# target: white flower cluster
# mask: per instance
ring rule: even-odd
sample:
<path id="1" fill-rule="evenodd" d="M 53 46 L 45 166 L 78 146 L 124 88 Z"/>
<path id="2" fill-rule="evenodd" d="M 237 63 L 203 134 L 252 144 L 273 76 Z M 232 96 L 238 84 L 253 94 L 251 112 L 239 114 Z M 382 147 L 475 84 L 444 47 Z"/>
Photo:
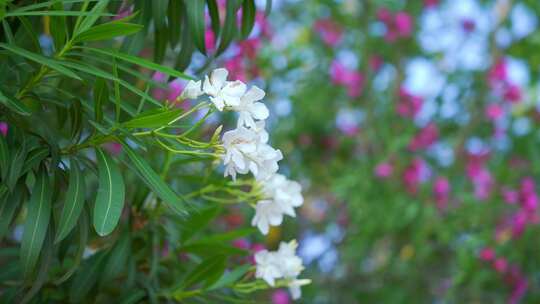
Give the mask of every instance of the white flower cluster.
<path id="1" fill-rule="evenodd" d="M 230 176 L 235 180 L 237 174 L 246 174 L 251 172 L 257 181 L 261 183 L 263 187 L 264 199 L 257 203 L 255 216 L 252 221 L 252 226 L 257 226 L 263 234 L 267 234 L 270 226 L 277 226 L 282 223 L 284 214 L 295 217 L 294 208 L 302 205 L 303 201 L 300 184 L 289 180 L 284 176 L 277 173 L 279 167 L 278 163 L 283 157 L 281 150 L 272 148 L 268 143 L 269 136 L 265 128 L 265 120 L 269 115 L 268 107 L 260 101 L 265 97 L 265 92 L 256 86 L 249 88 L 241 81 L 227 81 L 228 70 L 221 68 L 212 71 L 209 77 L 205 76 L 204 82 L 198 81 L 190 81 L 182 93 L 182 97 L 193 99 L 206 93 L 219 112 L 228 109 L 239 113 L 239 117 L 236 129 L 228 131 L 223 134 L 222 140 L 225 151 L 223 158 L 225 169 L 225 176 Z"/>
<path id="2" fill-rule="evenodd" d="M 297 299 L 301 296 L 300 286 L 311 283 L 309 279 L 297 279 L 298 276 L 304 268 L 301 260 L 296 254 L 297 243 L 295 239 L 289 242 L 290 243 L 281 242 L 278 250 L 273 252 L 265 250 L 260 251 L 255 254 L 256 268 L 256 277 L 264 280 L 271 286 L 275 286 L 276 279 L 284 279 L 294 300 Z"/>
<path id="3" fill-rule="evenodd" d="M 260 101 L 265 97 L 265 92 L 256 86 L 249 88 L 241 81 L 227 81 L 228 70 L 222 68 L 212 71 L 209 77 L 205 76 L 204 82 L 198 81 L 189 81 L 180 98 L 187 99 L 194 99 L 204 94 L 208 95 L 212 102 L 219 111 L 228 110 L 238 112 L 239 116 L 236 129 L 228 131 L 223 134 L 222 141 L 225 151 L 222 159 L 225 166 L 225 176 L 230 176 L 235 180 L 237 174 L 246 174 L 251 172 L 257 181 L 262 185 L 263 199 L 257 202 L 255 214 L 252 220 L 252 225 L 257 227 L 265 236 L 269 231 L 270 226 L 278 226 L 283 222 L 283 215 L 296 216 L 294 208 L 301 206 L 303 202 L 300 183 L 289 180 L 277 172 L 279 168 L 278 163 L 283 157 L 281 150 L 272 148 L 268 143 L 269 136 L 265 128 L 265 120 L 269 115 L 268 107 Z M 276 279 L 285 279 L 294 299 L 300 297 L 300 286 L 308 284 L 310 280 L 298 280 L 297 277 L 303 269 L 301 259 L 295 255 L 297 244 L 294 240 L 288 243 L 281 243 L 278 251 L 272 252 L 264 250 L 259 252 L 254 256 L 257 263 L 256 277 L 264 279 L 269 285 L 274 286 Z"/>

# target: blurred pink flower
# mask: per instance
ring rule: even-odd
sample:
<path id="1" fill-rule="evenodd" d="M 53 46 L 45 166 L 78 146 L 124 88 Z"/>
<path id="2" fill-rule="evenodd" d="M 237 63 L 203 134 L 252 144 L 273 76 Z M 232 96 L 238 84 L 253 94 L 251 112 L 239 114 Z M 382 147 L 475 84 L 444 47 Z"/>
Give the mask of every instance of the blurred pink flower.
<path id="1" fill-rule="evenodd" d="M 230 77 L 244 82 L 247 80 L 246 69 L 243 59 L 241 55 L 238 55 L 231 58 L 224 63 L 224 66 L 229 72 Z"/>
<path id="2" fill-rule="evenodd" d="M 493 121 L 497 120 L 502 117 L 505 113 L 505 112 L 504 108 L 500 105 L 495 103 L 492 103 L 488 105 L 485 110 L 485 114 L 488 119 Z"/>
<path id="3" fill-rule="evenodd" d="M 519 192 L 511 189 L 503 188 L 502 193 L 503 199 L 506 203 L 511 204 L 515 204 L 517 203 L 519 199 Z"/>
<path id="4" fill-rule="evenodd" d="M 520 277 L 515 285 L 509 298 L 508 301 L 509 304 L 516 304 L 520 302 L 520 301 L 526 293 L 528 289 L 528 283 L 526 279 L 527 278 Z"/>
<path id="5" fill-rule="evenodd" d="M 119 155 L 122 151 L 122 146 L 120 143 L 116 142 L 107 142 L 109 143 L 105 143 L 104 146 L 105 150 L 107 150 L 111 155 L 115 156 Z"/>
<path id="6" fill-rule="evenodd" d="M 168 94 L 167 99 L 170 101 L 175 101 L 182 92 L 185 86 L 184 81 L 184 80 L 178 78 L 170 82 L 168 86 Z"/>
<path id="7" fill-rule="evenodd" d="M 382 58 L 383 57 L 381 57 L 377 55 L 371 55 L 369 59 L 369 65 L 371 69 L 372 70 L 376 72 L 381 68 L 384 62 Z"/>
<path id="8" fill-rule="evenodd" d="M 205 31 L 205 46 L 206 48 L 209 53 L 213 53 L 215 50 L 216 46 L 215 35 L 213 31 L 209 28 L 208 27 Z"/>
<path id="9" fill-rule="evenodd" d="M 423 149 L 425 149 L 432 145 L 437 139 L 439 134 L 438 129 L 435 123 L 430 123 L 419 131 L 411 140 L 409 144 L 409 150 L 413 151 L 417 151 Z"/>
<path id="10" fill-rule="evenodd" d="M 463 29 L 466 33 L 470 33 L 474 31 L 476 26 L 474 19 L 466 18 L 462 20 L 461 23 Z"/>
<path id="11" fill-rule="evenodd" d="M 250 244 L 248 240 L 244 238 L 240 238 L 242 239 L 237 239 L 233 241 L 233 246 L 240 249 L 245 250 L 249 250 L 250 248 Z"/>
<path id="12" fill-rule="evenodd" d="M 385 40 L 388 42 L 393 42 L 400 38 L 406 38 L 412 35 L 413 27 L 413 20 L 411 16 L 407 13 L 403 11 L 398 12 L 394 14 L 386 8 L 382 8 L 377 11 L 377 16 L 380 21 L 384 23 L 386 27 Z"/>
<path id="13" fill-rule="evenodd" d="M 127 17 L 132 14 L 133 10 L 133 6 L 132 5 L 126 6 L 125 4 L 127 3 L 122 3 L 116 14 L 113 18 L 113 20 L 119 20 Z"/>
<path id="14" fill-rule="evenodd" d="M 333 21 L 329 19 L 321 19 L 316 21 L 314 25 L 315 31 L 317 31 L 322 39 L 327 45 L 331 47 L 335 47 L 341 41 L 342 35 L 342 30 L 338 24 Z"/>
<path id="15" fill-rule="evenodd" d="M 505 100 L 510 102 L 511 103 L 517 103 L 521 101 L 522 99 L 522 95 L 521 88 L 518 86 L 514 84 L 508 84 L 505 89 L 504 94 L 504 98 Z"/>
<path id="16" fill-rule="evenodd" d="M 424 7 L 429 8 L 431 8 L 437 6 L 439 4 L 439 0 L 424 0 Z"/>
<path id="17" fill-rule="evenodd" d="M 154 88 L 152 91 L 152 97 L 153 97 L 157 100 L 161 101 L 166 99 L 167 95 L 167 90 L 163 88 Z M 159 72 L 155 72 L 152 77 L 152 80 L 158 83 L 165 83 L 167 80 L 168 76 L 163 73 Z"/>
<path id="18" fill-rule="evenodd" d="M 485 262 L 490 262 L 494 260 L 496 255 L 495 256 L 495 252 L 492 248 L 488 247 L 485 247 L 480 251 L 479 256 L 480 259 Z"/>
<path id="19" fill-rule="evenodd" d="M 380 178 L 387 178 L 391 176 L 393 171 L 393 167 L 390 163 L 386 162 L 382 162 L 377 165 L 374 171 L 376 176 Z"/>
<path id="20" fill-rule="evenodd" d="M 494 65 L 492 66 L 488 72 L 488 79 L 489 83 L 493 85 L 494 84 L 498 82 L 505 82 L 507 79 L 507 69 L 506 62 L 504 58 L 500 58 L 496 60 Z"/>
<path id="21" fill-rule="evenodd" d="M 396 111 L 400 116 L 408 118 L 414 118 L 419 112 L 422 106 L 423 101 L 422 101 L 421 97 L 412 95 L 404 88 L 400 88 L 399 93 L 398 92 L 399 98 L 396 107 Z"/>
<path id="22" fill-rule="evenodd" d="M 272 304 L 290 304 L 291 302 L 288 292 L 282 289 L 276 289 L 272 294 Z"/>
<path id="23" fill-rule="evenodd" d="M 498 272 L 500 273 L 504 273 L 506 272 L 508 267 L 508 263 L 506 259 L 504 258 L 498 258 L 494 260 L 493 265 L 494 269 Z"/>
<path id="24" fill-rule="evenodd" d="M 0 122 L 0 132 L 3 136 L 7 136 L 8 130 L 8 124 L 5 122 Z"/>
<path id="25" fill-rule="evenodd" d="M 514 238 L 518 238 L 522 235 L 525 230 L 527 223 L 528 218 L 527 213 L 521 210 L 514 214 L 511 219 L 512 231 L 512 235 Z"/>
<path id="26" fill-rule="evenodd" d="M 405 170 L 403 174 L 403 181 L 405 185 L 407 191 L 411 194 L 417 194 L 419 184 L 423 182 L 428 178 L 430 174 L 429 169 L 425 161 L 421 158 L 415 158 L 411 163 Z"/>
<path id="27" fill-rule="evenodd" d="M 522 180 L 521 184 L 520 193 L 520 200 L 522 208 L 526 211 L 531 213 L 536 211 L 538 206 L 539 199 L 535 189 L 534 179 L 530 177 L 527 177 Z"/>
<path id="28" fill-rule="evenodd" d="M 272 30 L 270 25 L 264 12 L 258 11 L 257 10 L 255 21 L 257 26 L 259 26 L 262 36 L 263 37 L 267 38 L 271 38 L 272 34 Z"/>
<path id="29" fill-rule="evenodd" d="M 433 194 L 434 196 L 439 210 L 443 210 L 446 209 L 448 203 L 450 190 L 451 187 L 449 182 L 447 178 L 445 177 L 437 177 L 437 178 L 434 183 L 433 188 Z"/>
<path id="30" fill-rule="evenodd" d="M 471 156 L 467 163 L 466 168 L 467 175 L 472 182 L 474 187 L 474 194 L 476 198 L 480 200 L 484 200 L 488 198 L 491 193 L 492 189 L 494 185 L 494 181 L 492 176 L 490 172 L 484 165 L 484 161 L 483 156 Z"/>
<path id="31" fill-rule="evenodd" d="M 332 62 L 330 73 L 333 84 L 341 85 L 347 88 L 347 92 L 350 97 L 357 97 L 361 94 L 363 87 L 363 82 L 364 80 L 362 74 L 356 71 L 347 69 L 345 66 L 336 60 Z"/>
<path id="32" fill-rule="evenodd" d="M 262 43 L 260 38 L 249 38 L 251 39 L 244 40 L 239 42 L 238 44 L 240 51 L 241 54 L 252 60 L 256 58 L 259 51 Z"/>

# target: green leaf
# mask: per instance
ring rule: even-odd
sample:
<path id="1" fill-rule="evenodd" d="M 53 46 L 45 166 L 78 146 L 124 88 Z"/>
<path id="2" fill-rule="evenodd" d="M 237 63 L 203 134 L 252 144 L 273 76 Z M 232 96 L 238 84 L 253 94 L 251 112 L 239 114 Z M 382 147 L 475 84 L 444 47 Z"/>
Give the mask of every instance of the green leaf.
<path id="1" fill-rule="evenodd" d="M 253 0 L 245 0 L 243 1 L 242 10 L 242 19 L 241 28 L 242 38 L 247 38 L 251 32 L 255 22 L 255 16 L 256 12 L 255 1 Z"/>
<path id="2" fill-rule="evenodd" d="M 10 155 L 8 146 L 6 141 L 4 137 L 0 135 L 0 177 L 2 180 L 6 180 L 7 175 L 10 161 Z"/>
<path id="3" fill-rule="evenodd" d="M 103 106 L 108 100 L 109 96 L 108 87 L 106 82 L 103 78 L 97 77 L 94 86 L 93 94 L 94 96 L 94 105 L 95 119 L 97 123 L 101 123 L 103 119 Z"/>
<path id="4" fill-rule="evenodd" d="M 154 128 L 164 126 L 168 124 L 178 117 L 182 111 L 182 109 L 173 109 L 164 108 L 160 109 L 147 111 L 142 113 L 130 120 L 122 124 L 126 128 Z"/>
<path id="5" fill-rule="evenodd" d="M 182 232 L 182 241 L 185 243 L 199 231 L 203 230 L 220 212 L 221 208 L 219 208 L 219 205 L 211 205 L 210 207 L 203 209 L 193 213 L 183 222 L 181 226 Z"/>
<path id="6" fill-rule="evenodd" d="M 89 222 L 88 215 L 89 213 L 86 208 L 83 208 L 82 214 L 81 214 L 78 225 L 77 225 L 79 233 L 77 250 L 73 261 L 71 266 L 64 275 L 54 282 L 57 285 L 61 284 L 66 281 L 75 273 L 79 266 L 82 260 L 86 247 L 88 239 L 89 229 Z"/>
<path id="7" fill-rule="evenodd" d="M 131 253 L 131 241 L 130 237 L 128 233 L 124 233 L 124 234 L 116 244 L 112 250 L 107 260 L 102 276 L 102 282 L 106 284 L 109 281 L 115 278 L 125 270 L 129 256 Z"/>
<path id="8" fill-rule="evenodd" d="M 154 56 L 154 61 L 160 63 L 162 62 L 165 56 L 167 46 L 168 38 L 168 29 L 167 27 L 164 27 L 160 28 L 156 28 L 154 32 L 154 50 L 153 48 Z"/>
<path id="9" fill-rule="evenodd" d="M 168 28 L 169 40 L 172 50 L 177 45 L 180 39 L 181 28 L 182 24 L 182 17 L 183 19 L 182 12 L 183 12 L 181 0 L 169 0 L 169 6 L 167 12 L 168 14 L 167 18 L 168 22 Z"/>
<path id="10" fill-rule="evenodd" d="M 82 173 L 77 161 L 73 157 L 70 161 L 70 168 L 69 185 L 67 191 L 66 197 L 60 218 L 55 239 L 55 243 L 57 243 L 64 239 L 71 231 L 75 226 L 82 211 L 84 205 L 85 193 L 85 183 L 84 174 Z"/>
<path id="11" fill-rule="evenodd" d="M 24 174 L 28 172 L 34 168 L 41 163 L 42 160 L 47 157 L 50 153 L 49 148 L 47 147 L 38 147 L 29 152 L 21 171 L 21 174 Z"/>
<path id="12" fill-rule="evenodd" d="M 53 239 L 52 231 L 48 229 L 41 254 L 41 263 L 35 279 L 32 280 L 31 287 L 25 295 L 21 301 L 21 304 L 27 303 L 39 292 L 46 282 L 48 278 L 48 274 L 51 264 L 53 256 L 54 248 L 52 239 Z"/>
<path id="13" fill-rule="evenodd" d="M 24 104 L 20 101 L 14 97 L 0 90 L 0 102 L 16 113 L 27 116 L 31 114 L 31 110 Z"/>
<path id="14" fill-rule="evenodd" d="M 193 271 L 189 273 L 182 285 L 184 289 L 193 285 L 201 282 L 205 282 L 204 286 L 209 286 L 217 281 L 221 276 L 225 269 L 226 257 L 222 255 L 218 255 L 206 259 L 201 262 Z"/>
<path id="15" fill-rule="evenodd" d="M 27 217 L 24 224 L 24 229 L 20 251 L 21 255 L 21 266 L 23 272 L 27 278 L 33 271 L 38 259 L 47 232 L 51 211 L 51 187 L 46 169 L 42 166 L 38 173 L 28 205 L 28 210 Z"/>
<path id="16" fill-rule="evenodd" d="M 66 16 L 50 16 L 50 33 L 53 38 L 55 50 L 61 50 L 65 44 L 67 35 L 66 34 Z M 64 8 L 62 2 L 56 2 L 52 7 L 57 11 L 63 11 Z"/>
<path id="17" fill-rule="evenodd" d="M 0 241 L 5 236 L 8 231 L 10 225 L 13 220 L 15 213 L 17 209 L 24 197 L 26 191 L 24 183 L 19 183 L 15 189 L 10 195 L 4 194 L 4 197 L 0 199 L 1 206 L 0 207 Z"/>
<path id="18" fill-rule="evenodd" d="M 219 37 L 221 24 L 219 15 L 219 11 L 218 7 L 217 2 L 216 0 L 206 0 L 211 21 L 211 26 L 212 30 L 214 33 L 215 37 Z"/>
<path id="19" fill-rule="evenodd" d="M 184 2 L 186 6 L 187 10 L 187 16 L 189 24 L 193 38 L 195 46 L 204 54 L 206 54 L 205 41 L 205 4 L 204 0 L 190 0 Z"/>
<path id="20" fill-rule="evenodd" d="M 184 18 L 182 26 L 182 33 L 181 48 L 180 52 L 177 57 L 175 64 L 175 68 L 180 70 L 184 70 L 188 67 L 191 62 L 191 58 L 195 47 L 193 43 L 192 34 L 190 30 L 189 21 L 188 23 L 188 18 Z M 184 14 L 186 12 L 183 10 Z"/>
<path id="21" fill-rule="evenodd" d="M 6 184 L 9 189 L 13 189 L 22 174 L 22 170 L 24 165 L 24 161 L 26 158 L 27 153 L 27 149 L 26 144 L 22 144 L 19 150 L 18 149 L 11 161 L 11 163 L 8 174 L 6 180 Z"/>
<path id="22" fill-rule="evenodd" d="M 96 17 L 98 18 L 103 16 L 104 17 L 110 17 L 114 16 L 113 14 L 105 13 L 101 14 L 97 14 L 89 12 L 64 11 L 32 11 L 30 12 L 11 12 L 6 14 L 5 16 L 8 17 L 31 16 L 79 16 Z"/>
<path id="23" fill-rule="evenodd" d="M 161 29 L 165 27 L 167 18 L 167 15 L 166 17 L 167 12 L 168 0 L 152 0 L 152 11 L 154 24 L 157 29 Z"/>
<path id="24" fill-rule="evenodd" d="M 221 35 L 220 43 L 217 51 L 215 56 L 218 56 L 225 51 L 232 41 L 236 33 L 236 13 L 237 9 L 235 1 L 227 1 L 226 10 L 226 15 Z"/>
<path id="25" fill-rule="evenodd" d="M 76 36 L 80 33 L 85 31 L 92 27 L 95 23 L 102 15 L 102 13 L 107 6 L 109 2 L 109 0 L 99 0 L 97 4 L 91 10 L 89 15 L 80 22 L 80 24 L 77 24 L 74 30 L 74 36 Z"/>
<path id="26" fill-rule="evenodd" d="M 99 183 L 93 216 L 93 222 L 95 230 L 100 236 L 104 236 L 110 234 L 118 224 L 124 204 L 125 194 L 125 188 L 123 178 L 117 165 L 110 156 L 106 154 L 100 149 L 96 147 L 96 157 L 98 161 Z"/>
<path id="27" fill-rule="evenodd" d="M 194 79 L 193 77 L 184 74 L 173 69 L 153 62 L 139 57 L 125 54 L 119 52 L 114 50 L 107 49 L 85 48 L 83 49 L 87 49 L 90 51 L 101 54 L 111 56 L 124 61 L 146 68 L 164 73 L 173 77 L 177 77 L 187 79 Z"/>
<path id="28" fill-rule="evenodd" d="M 134 34 L 140 31 L 143 27 L 142 25 L 136 24 L 117 21 L 107 23 L 103 24 L 92 27 L 76 36 L 75 39 L 76 42 L 83 42 L 105 40 L 120 36 L 126 36 Z"/>
<path id="29" fill-rule="evenodd" d="M 39 64 L 43 65 L 64 75 L 81 81 L 81 78 L 76 74 L 62 65 L 61 65 L 59 61 L 37 54 L 15 46 L 13 44 L 7 45 L 9 44 L 0 43 L 0 47 L 1 47 L 15 54 L 26 58 Z"/>
<path id="30" fill-rule="evenodd" d="M 99 274 L 102 273 L 103 268 L 106 255 L 105 252 L 99 252 L 90 257 L 78 271 L 75 276 L 73 280 L 69 294 L 70 302 L 75 303 L 82 303 L 92 288 L 96 283 L 99 277 Z"/>
<path id="31" fill-rule="evenodd" d="M 253 265 L 246 264 L 237 268 L 232 271 L 224 273 L 219 280 L 207 288 L 207 290 L 214 290 L 223 288 L 231 285 L 236 282 L 249 271 L 252 266 Z"/>
<path id="32" fill-rule="evenodd" d="M 178 194 L 175 193 L 160 177 L 150 166 L 149 164 L 126 144 L 122 143 L 125 151 L 132 164 L 135 166 L 135 171 L 137 174 L 156 195 L 170 208 L 176 212 L 183 215 L 187 214 L 187 207 L 185 203 Z"/>

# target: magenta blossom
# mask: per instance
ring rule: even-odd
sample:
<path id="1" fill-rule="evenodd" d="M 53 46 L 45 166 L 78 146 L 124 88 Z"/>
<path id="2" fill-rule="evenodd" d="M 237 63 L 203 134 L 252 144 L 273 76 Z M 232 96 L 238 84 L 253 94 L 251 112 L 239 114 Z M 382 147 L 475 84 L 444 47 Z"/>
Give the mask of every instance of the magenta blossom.
<path id="1" fill-rule="evenodd" d="M 272 294 L 272 304 L 290 304 L 291 302 L 288 292 L 282 289 L 276 289 Z"/>
<path id="2" fill-rule="evenodd" d="M 329 19 L 322 19 L 315 22 L 314 27 L 319 34 L 324 43 L 331 47 L 335 47 L 341 41 L 342 35 L 342 30 L 337 23 Z"/>
<path id="3" fill-rule="evenodd" d="M 407 13 L 403 11 L 398 12 L 394 14 L 386 8 L 381 8 L 377 13 L 378 20 L 385 24 L 386 28 L 385 39 L 388 42 L 393 42 L 400 38 L 406 38 L 411 36 L 413 29 L 413 20 L 411 16 Z"/>
<path id="4" fill-rule="evenodd" d="M 411 95 L 405 88 L 400 88 L 399 93 L 399 98 L 396 106 L 396 110 L 399 115 L 403 117 L 410 118 L 414 118 L 418 114 L 421 109 L 423 102 L 422 98 L 418 96 Z"/>
<path id="5" fill-rule="evenodd" d="M 479 256 L 480 259 L 485 262 L 490 262 L 494 260 L 496 255 L 495 256 L 495 252 L 492 248 L 488 247 L 485 247 L 480 251 Z"/>
<path id="6" fill-rule="evenodd" d="M 502 257 L 500 258 L 498 258 L 493 261 L 493 266 L 496 271 L 500 273 L 504 273 L 506 272 L 508 267 L 508 263 L 506 259 Z"/>
<path id="7" fill-rule="evenodd" d="M 425 149 L 432 145 L 437 139 L 439 134 L 438 129 L 435 123 L 429 123 L 428 125 L 421 129 L 419 133 L 414 136 L 411 140 L 409 144 L 409 150 L 414 151 Z"/>
<path id="8" fill-rule="evenodd" d="M 492 103 L 487 106 L 485 110 L 485 114 L 488 119 L 492 121 L 496 121 L 504 116 L 505 112 L 504 108 L 500 105 L 495 103 Z"/>
<path id="9" fill-rule="evenodd" d="M 379 163 L 375 168 L 374 172 L 377 177 L 382 178 L 387 178 L 391 176 L 393 172 L 393 167 L 390 163 L 386 162 L 381 162 L 383 163 Z"/>
<path id="10" fill-rule="evenodd" d="M 405 170 L 403 174 L 403 181 L 407 190 L 411 194 L 416 194 L 418 190 L 418 186 L 429 178 L 430 172 L 426 162 L 421 158 L 415 158 L 409 166 Z"/>
<path id="11" fill-rule="evenodd" d="M 120 143 L 116 142 L 108 142 L 110 143 L 105 143 L 103 147 L 112 155 L 115 156 L 119 155 L 122 151 L 122 146 Z"/>
<path id="12" fill-rule="evenodd" d="M 522 99 L 522 95 L 521 88 L 518 86 L 514 84 L 508 84 L 505 89 L 504 94 L 504 99 L 509 102 L 514 104 L 515 103 L 519 103 Z"/>
<path id="13" fill-rule="evenodd" d="M 451 188 L 450 184 L 447 178 L 445 177 L 437 177 L 437 178 L 434 183 L 433 188 L 433 193 L 437 206 L 439 210 L 443 210 L 446 209 L 448 203 L 450 190 Z"/>
<path id="14" fill-rule="evenodd" d="M 215 50 L 216 46 L 215 35 L 213 31 L 209 28 L 205 30 L 205 46 L 207 50 L 209 53 L 213 53 Z"/>
<path id="15" fill-rule="evenodd" d="M 0 122 L 0 132 L 3 136 L 7 136 L 8 130 L 8 124 L 5 122 Z"/>
<path id="16" fill-rule="evenodd" d="M 507 69 L 506 60 L 503 58 L 498 58 L 495 63 L 490 69 L 488 72 L 488 80 L 491 85 L 493 85 L 499 82 L 503 82 L 507 81 L 507 74 L 508 76 Z"/>
<path id="17" fill-rule="evenodd" d="M 470 33 L 474 31 L 476 26 L 475 21 L 472 19 L 466 18 L 461 21 L 461 24 L 463 29 L 466 33 Z"/>
<path id="18" fill-rule="evenodd" d="M 372 71 L 377 72 L 382 66 L 384 62 L 382 57 L 381 57 L 377 55 L 371 55 L 369 59 L 369 67 L 370 67 Z"/>
<path id="19" fill-rule="evenodd" d="M 364 79 L 361 73 L 353 70 L 347 69 L 344 65 L 337 61 L 333 61 L 331 67 L 330 72 L 331 78 L 333 83 L 343 86 L 347 88 L 347 92 L 350 97 L 359 97 L 362 91 Z"/>

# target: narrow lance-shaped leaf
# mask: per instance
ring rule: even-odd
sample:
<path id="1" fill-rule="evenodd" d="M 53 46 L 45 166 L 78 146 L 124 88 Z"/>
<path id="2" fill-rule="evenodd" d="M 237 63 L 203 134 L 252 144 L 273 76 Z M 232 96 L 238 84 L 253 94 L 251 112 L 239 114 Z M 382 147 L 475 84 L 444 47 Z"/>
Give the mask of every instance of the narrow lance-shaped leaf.
<path id="1" fill-rule="evenodd" d="M 159 109 L 157 110 L 152 110 L 144 112 L 130 120 L 122 124 L 126 128 L 151 128 L 158 127 L 166 125 L 172 121 L 179 116 L 183 109 Z"/>
<path id="2" fill-rule="evenodd" d="M 94 6 L 90 12 L 90 15 L 85 18 L 76 27 L 74 31 L 74 35 L 76 36 L 80 33 L 90 28 L 99 18 L 107 6 L 109 2 L 109 0 L 99 0 L 97 4 Z"/>
<path id="3" fill-rule="evenodd" d="M 106 82 L 103 78 L 97 77 L 94 86 L 94 92 L 93 90 L 94 98 L 94 106 L 95 118 L 97 123 L 101 123 L 103 119 L 103 106 L 108 100 L 109 96 L 108 87 Z"/>
<path id="4" fill-rule="evenodd" d="M 24 57 L 37 63 L 45 66 L 49 68 L 74 79 L 81 80 L 81 78 L 76 74 L 62 65 L 58 61 L 26 50 L 15 46 L 11 44 L 10 45 L 2 43 L 0 43 L 0 47 L 1 47 L 11 52 L 16 55 Z"/>
<path id="5" fill-rule="evenodd" d="M 85 191 L 85 182 L 83 173 L 82 173 L 77 161 L 75 159 L 71 159 L 70 164 L 70 170 L 69 183 L 66 196 L 58 227 L 59 227 L 55 238 L 55 243 L 57 243 L 65 238 L 71 231 L 75 227 L 84 205 Z"/>
<path id="6" fill-rule="evenodd" d="M 79 34 L 75 39 L 75 41 L 80 42 L 96 41 L 103 40 L 107 40 L 115 37 L 132 35 L 140 31 L 143 27 L 142 25 L 136 24 L 117 21 L 102 24 L 91 28 Z"/>
<path id="7" fill-rule="evenodd" d="M 253 0 L 244 0 L 242 6 L 242 19 L 241 28 L 242 36 L 243 38 L 247 38 L 252 30 L 253 27 L 255 22 L 255 16 L 256 12 L 255 1 Z"/>
<path id="8" fill-rule="evenodd" d="M 218 37 L 220 33 L 221 22 L 220 21 L 218 5 L 216 0 L 207 0 L 208 11 L 210 16 L 211 22 L 211 28 L 215 35 L 215 37 Z"/>
<path id="9" fill-rule="evenodd" d="M 13 220 L 14 215 L 23 198 L 25 193 L 25 189 L 23 183 L 19 183 L 15 189 L 11 194 L 3 194 L 6 196 L 2 199 L 0 199 L 0 242 L 8 231 L 9 226 Z"/>
<path id="10" fill-rule="evenodd" d="M 160 177 L 150 166 L 145 160 L 134 151 L 127 144 L 123 143 L 123 146 L 131 162 L 135 167 L 135 171 L 138 175 L 157 196 L 169 207 L 180 214 L 187 214 L 187 207 L 185 203 L 178 194 L 175 193 Z"/>
<path id="11" fill-rule="evenodd" d="M 16 113 L 27 116 L 31 114 L 31 110 L 24 104 L 20 101 L 14 97 L 9 95 L 10 94 L 5 93 L 0 90 L 0 102 Z"/>
<path id="12" fill-rule="evenodd" d="M 28 155 L 25 161 L 20 174 L 24 174 L 28 172 L 33 169 L 40 164 L 42 160 L 50 154 L 49 148 L 47 146 L 43 146 L 34 149 L 28 153 Z"/>
<path id="13" fill-rule="evenodd" d="M 182 20 L 183 16 L 182 15 L 183 10 L 182 9 L 181 0 L 170 0 L 167 12 L 168 14 L 167 20 L 168 22 L 168 28 L 169 40 L 171 47 L 173 50 L 178 43 L 180 39 L 181 28 Z"/>
<path id="14" fill-rule="evenodd" d="M 4 136 L 0 136 L 0 179 L 5 180 L 7 176 L 9 165 L 10 155 L 8 146 Z"/>
<path id="15" fill-rule="evenodd" d="M 100 149 L 96 147 L 96 156 L 98 161 L 99 181 L 99 185 L 94 208 L 93 221 L 94 227 L 100 236 L 104 236 L 110 234 L 118 224 L 124 204 L 125 192 L 125 187 L 123 178 L 117 165 L 110 156 L 105 153 Z"/>
<path id="16" fill-rule="evenodd" d="M 28 211 L 26 220 L 25 220 L 20 253 L 21 253 L 21 265 L 23 273 L 27 276 L 32 272 L 38 260 L 41 249 L 47 232 L 51 211 L 51 187 L 46 169 L 42 166 L 38 173 L 28 205 Z"/>
<path id="17" fill-rule="evenodd" d="M 220 42 L 216 55 L 217 56 L 224 52 L 232 41 L 236 33 L 237 28 L 236 27 L 236 13 L 237 9 L 235 1 L 227 1 L 226 10 L 226 14 L 224 23 L 221 35 Z"/>
<path id="18" fill-rule="evenodd" d="M 190 0 L 184 2 L 186 6 L 187 10 L 187 15 L 195 46 L 204 54 L 206 54 L 205 41 L 205 0 Z"/>

